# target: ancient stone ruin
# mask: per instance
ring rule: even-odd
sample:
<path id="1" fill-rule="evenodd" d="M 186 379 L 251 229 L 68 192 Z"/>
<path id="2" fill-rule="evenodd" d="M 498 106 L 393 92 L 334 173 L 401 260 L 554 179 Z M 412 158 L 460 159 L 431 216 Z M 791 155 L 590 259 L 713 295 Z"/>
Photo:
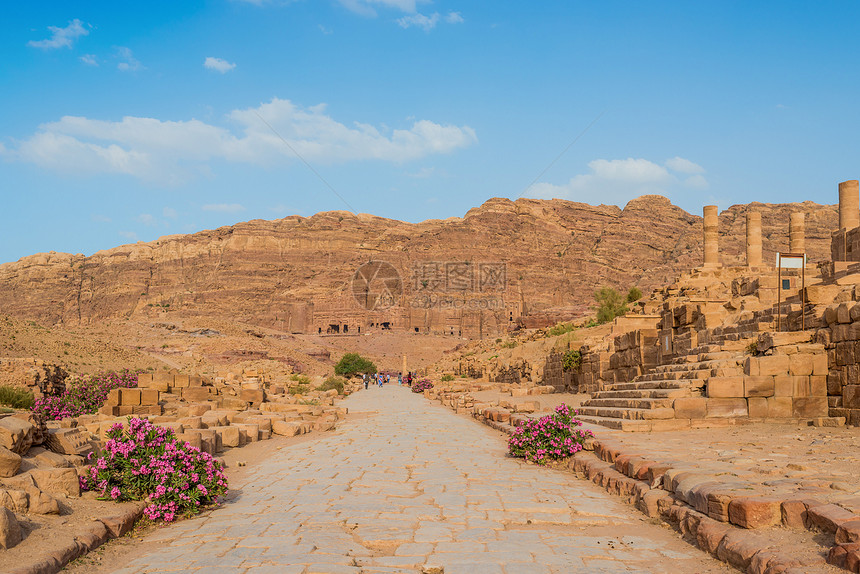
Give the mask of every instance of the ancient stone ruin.
<path id="1" fill-rule="evenodd" d="M 664 430 L 771 420 L 809 420 L 819 424 L 860 424 L 860 203 L 857 180 L 839 183 L 839 229 L 832 232 L 831 260 L 811 265 L 805 255 L 805 214 L 792 212 L 789 221 L 789 243 L 773 263 L 762 259 L 761 212 L 749 211 L 746 217 L 746 266 L 723 266 L 720 260 L 717 206 L 705 206 L 703 231 L 704 251 L 702 266 L 682 275 L 674 283 L 654 292 L 649 300 L 633 314 L 616 319 L 611 338 L 581 347 L 582 363 L 568 378 L 566 387 L 593 395 L 580 410 L 583 420 L 626 430 Z M 545 375 L 558 377 L 558 369 L 549 368 Z"/>

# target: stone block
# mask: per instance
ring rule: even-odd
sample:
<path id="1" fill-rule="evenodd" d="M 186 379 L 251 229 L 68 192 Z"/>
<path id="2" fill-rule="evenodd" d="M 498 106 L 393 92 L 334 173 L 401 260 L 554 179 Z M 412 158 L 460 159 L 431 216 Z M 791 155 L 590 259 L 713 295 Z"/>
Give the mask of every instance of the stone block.
<path id="1" fill-rule="evenodd" d="M 775 392 L 775 377 L 760 375 L 758 376 L 747 376 L 743 377 L 744 389 L 744 397 L 767 397 L 774 396 Z"/>
<path id="2" fill-rule="evenodd" d="M 6 478 L 14 476 L 20 468 L 22 461 L 22 457 L 18 454 L 5 447 L 0 446 L 0 477 Z"/>
<path id="3" fill-rule="evenodd" d="M 781 521 L 783 525 L 789 528 L 800 529 L 805 529 L 808 523 L 807 510 L 809 506 L 804 500 L 786 500 L 781 503 Z"/>
<path id="4" fill-rule="evenodd" d="M 59 503 L 56 498 L 42 491 L 37 486 L 26 486 L 25 489 L 28 499 L 28 513 L 42 515 L 60 515 L 60 510 Z"/>
<path id="5" fill-rule="evenodd" d="M 46 437 L 44 443 L 47 448 L 56 453 L 63 455 L 77 455 L 86 457 L 92 450 L 88 434 L 78 428 L 71 429 L 49 429 Z"/>
<path id="6" fill-rule="evenodd" d="M 846 385 L 842 388 L 843 404 L 843 408 L 850 409 L 860 409 L 860 384 L 849 384 L 851 385 Z"/>
<path id="7" fill-rule="evenodd" d="M 208 401 L 210 397 L 209 387 L 186 387 L 182 389 L 181 394 L 182 398 L 190 402 L 201 402 Z"/>
<path id="8" fill-rule="evenodd" d="M 819 397 L 820 396 L 827 396 L 827 377 L 823 375 L 809 375 L 809 396 Z"/>
<path id="9" fill-rule="evenodd" d="M 791 418 L 793 415 L 793 399 L 790 397 L 767 397 L 768 418 Z"/>
<path id="10" fill-rule="evenodd" d="M 245 433 L 248 442 L 257 442 L 259 439 L 259 427 L 257 424 L 247 423 L 236 423 L 231 426 L 235 426 Z"/>
<path id="11" fill-rule="evenodd" d="M 249 403 L 253 405 L 258 405 L 266 400 L 265 391 L 261 389 L 241 389 L 239 397 L 240 399 Z M 335 395 L 337 392 L 335 389 Z"/>
<path id="12" fill-rule="evenodd" d="M 142 389 L 140 396 L 140 405 L 145 406 L 143 405 L 149 406 L 158 404 L 160 396 L 160 391 L 153 389 Z"/>
<path id="13" fill-rule="evenodd" d="M 27 421 L 11 416 L 0 419 L 0 446 L 4 447 L 20 455 L 26 454 L 34 440 L 34 426 Z"/>
<path id="14" fill-rule="evenodd" d="M 128 405 L 130 406 L 141 405 L 141 389 L 123 388 L 122 387 L 120 395 L 120 405 Z"/>
<path id="15" fill-rule="evenodd" d="M 272 422 L 272 433 L 281 436 L 295 436 L 300 433 L 300 424 L 295 422 L 288 422 L 276 420 Z"/>
<path id="16" fill-rule="evenodd" d="M 785 373 L 784 375 L 779 375 L 772 377 L 774 382 L 774 392 L 773 396 L 782 397 L 791 397 L 794 393 L 794 377 Z"/>
<path id="17" fill-rule="evenodd" d="M 743 528 L 752 529 L 778 525 L 781 521 L 780 500 L 768 497 L 750 497 L 734 499 L 728 506 L 729 522 Z"/>
<path id="18" fill-rule="evenodd" d="M 824 504 L 808 508 L 807 513 L 808 519 L 811 525 L 820 530 L 827 533 L 835 534 L 841 524 L 858 519 L 852 512 L 834 504 Z"/>
<path id="19" fill-rule="evenodd" d="M 852 322 L 851 315 L 851 308 L 855 303 L 843 302 L 838 305 L 836 312 L 836 322 L 840 324 L 847 324 Z"/>
<path id="20" fill-rule="evenodd" d="M 138 388 L 147 388 L 151 386 L 153 381 L 153 375 L 150 373 L 140 373 L 138 375 L 137 382 Z"/>
<path id="21" fill-rule="evenodd" d="M 110 390 L 104 406 L 110 406 L 112 407 L 121 405 L 121 389 L 117 388 Z"/>
<path id="22" fill-rule="evenodd" d="M 829 371 L 828 372 L 828 368 L 827 355 L 823 353 L 820 353 L 813 355 L 813 375 L 827 375 Z"/>
<path id="23" fill-rule="evenodd" d="M 173 386 L 176 388 L 185 388 L 190 386 L 190 379 L 189 375 L 180 375 L 178 374 L 174 376 Z"/>
<path id="24" fill-rule="evenodd" d="M 768 418 L 769 413 L 767 397 L 758 397 L 754 396 L 747 399 L 749 416 L 752 418 Z"/>
<path id="25" fill-rule="evenodd" d="M 835 543 L 840 544 L 855 543 L 860 542 L 860 517 L 840 523 L 835 534 Z"/>
<path id="26" fill-rule="evenodd" d="M 744 397 L 744 376 L 736 376 L 734 377 L 711 377 L 707 383 L 707 397 L 724 398 Z"/>
<path id="27" fill-rule="evenodd" d="M 222 445 L 226 447 L 237 447 L 241 446 L 241 436 L 239 428 L 234 426 L 220 426 L 216 427 L 210 427 L 210 430 L 214 430 L 220 437 Z"/>
<path id="28" fill-rule="evenodd" d="M 836 344 L 836 364 L 839 366 L 843 366 L 855 363 L 855 345 L 853 341 L 843 341 Z"/>
<path id="29" fill-rule="evenodd" d="M 22 538 L 22 534 L 20 526 L 14 513 L 6 508 L 0 508 L 0 548 L 9 549 L 21 542 Z"/>
<path id="30" fill-rule="evenodd" d="M 203 382 L 203 377 L 202 377 L 198 375 L 192 375 L 190 376 L 189 377 L 189 386 L 202 386 L 204 381 Z"/>
<path id="31" fill-rule="evenodd" d="M 203 449 L 202 441 L 202 437 L 199 433 L 189 432 L 182 432 L 184 433 L 177 434 L 176 437 L 179 442 L 187 442 L 191 446 L 196 448 L 202 451 Z"/>
<path id="32" fill-rule="evenodd" d="M 790 360 L 788 355 L 773 355 L 771 356 L 758 357 L 758 365 L 759 375 L 774 375 L 788 374 L 790 367 Z"/>
<path id="33" fill-rule="evenodd" d="M 748 413 L 747 401 L 743 398 L 708 398 L 706 404 L 707 418 L 724 418 L 747 417 Z"/>
<path id="34" fill-rule="evenodd" d="M 174 375 L 170 373 L 153 373 L 153 387 L 160 391 L 165 392 L 169 392 L 174 385 Z"/>
<path id="35" fill-rule="evenodd" d="M 792 398 L 793 404 L 793 416 L 797 418 L 805 418 L 824 417 L 828 416 L 829 409 L 826 397 L 811 397 L 797 398 Z"/>
<path id="36" fill-rule="evenodd" d="M 36 486 L 41 490 L 48 493 L 73 497 L 80 497 L 80 487 L 77 473 L 74 468 L 59 468 L 57 469 L 34 469 L 29 472 Z"/>
<path id="37" fill-rule="evenodd" d="M 789 374 L 805 376 L 813 374 L 814 366 L 813 362 L 814 356 L 807 353 L 797 353 L 789 356 Z"/>
<path id="38" fill-rule="evenodd" d="M 744 361 L 744 374 L 748 376 L 755 376 L 759 375 L 759 371 L 758 358 L 754 357 L 746 357 Z"/>
<path id="39" fill-rule="evenodd" d="M 675 413 L 675 418 L 682 419 L 689 419 L 694 418 L 696 419 L 705 418 L 707 413 L 706 404 L 706 399 L 703 397 L 680 397 L 675 399 L 673 405 Z"/>

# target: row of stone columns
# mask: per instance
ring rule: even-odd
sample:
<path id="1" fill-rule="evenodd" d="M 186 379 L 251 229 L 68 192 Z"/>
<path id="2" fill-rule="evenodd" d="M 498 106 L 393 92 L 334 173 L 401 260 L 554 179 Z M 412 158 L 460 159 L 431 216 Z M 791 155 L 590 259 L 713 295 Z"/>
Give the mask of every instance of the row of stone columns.
<path id="1" fill-rule="evenodd" d="M 718 239 L 718 206 L 710 206 L 704 206 L 704 257 L 703 266 L 707 268 L 720 267 Z M 761 212 L 749 211 L 746 215 L 746 258 L 748 267 L 758 267 L 762 265 L 762 237 Z M 790 213 L 789 226 L 789 252 L 795 254 L 805 253 L 805 214 L 801 212 Z M 842 196 L 840 192 L 840 203 Z"/>

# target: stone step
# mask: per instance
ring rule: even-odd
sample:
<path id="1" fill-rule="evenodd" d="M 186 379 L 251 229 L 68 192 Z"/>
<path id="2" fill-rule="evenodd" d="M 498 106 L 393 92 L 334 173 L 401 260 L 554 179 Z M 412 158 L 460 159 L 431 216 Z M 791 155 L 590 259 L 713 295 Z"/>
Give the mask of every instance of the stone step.
<path id="1" fill-rule="evenodd" d="M 597 416 L 601 417 L 634 420 L 673 419 L 675 413 L 673 408 L 656 408 L 652 409 L 640 408 L 624 408 L 614 407 L 586 406 L 582 405 L 578 410 L 580 416 Z"/>
<path id="2" fill-rule="evenodd" d="M 630 382 L 611 383 L 603 390 L 605 391 L 647 390 L 654 389 L 678 389 L 687 388 L 693 383 L 688 380 L 675 380 L 653 379 L 642 380 L 638 378 L 634 381 Z M 697 383 L 701 386 L 701 380 Z"/>
<path id="3" fill-rule="evenodd" d="M 615 407 L 627 409 L 646 409 L 671 408 L 675 398 L 657 398 L 633 397 L 627 398 L 614 396 L 612 397 L 601 397 L 603 396 L 590 399 L 584 402 L 582 406 L 593 407 Z"/>
<path id="4" fill-rule="evenodd" d="M 647 432 L 651 431 L 651 425 L 650 421 L 631 420 L 596 416 L 578 416 L 577 418 L 583 422 L 601 426 L 606 428 L 631 432 Z"/>
<path id="5" fill-rule="evenodd" d="M 650 389 L 610 390 L 598 391 L 592 394 L 592 399 L 673 399 L 682 397 L 701 396 L 702 392 L 703 386 L 699 386 L 695 390 L 689 387 L 674 389 Z"/>

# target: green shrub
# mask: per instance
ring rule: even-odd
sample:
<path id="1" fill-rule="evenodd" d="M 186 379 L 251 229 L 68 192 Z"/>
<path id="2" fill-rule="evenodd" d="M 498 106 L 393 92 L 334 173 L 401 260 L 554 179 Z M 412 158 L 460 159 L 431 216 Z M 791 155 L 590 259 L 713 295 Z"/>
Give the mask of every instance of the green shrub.
<path id="1" fill-rule="evenodd" d="M 549 328 L 546 332 L 547 337 L 559 336 L 576 330 L 576 327 L 571 323 L 560 323 Z"/>
<path id="2" fill-rule="evenodd" d="M 31 391 L 22 388 L 4 385 L 0 387 L 0 404 L 17 409 L 32 409 L 34 405 L 34 397 Z"/>
<path id="3" fill-rule="evenodd" d="M 626 299 L 628 303 L 632 303 L 642 298 L 643 294 L 641 290 L 638 287 L 634 286 L 628 292 Z"/>
<path id="4" fill-rule="evenodd" d="M 575 370 L 579 368 L 582 362 L 582 355 L 580 350 L 568 350 L 563 356 L 562 362 L 563 364 L 563 370 L 567 372 Z"/>
<path id="5" fill-rule="evenodd" d="M 365 373 L 373 373 L 377 371 L 376 365 L 369 360 L 362 357 L 356 353 L 346 353 L 340 360 L 334 368 L 335 374 L 348 377 Z"/>
<path id="6" fill-rule="evenodd" d="M 310 382 L 310 378 L 305 375 L 297 374 L 293 374 L 290 376 L 290 380 L 295 382 L 301 385 L 308 385 Z"/>
<path id="7" fill-rule="evenodd" d="M 455 377 L 451 374 L 447 373 L 442 375 L 441 380 L 442 381 L 444 382 L 453 381 Z"/>
<path id="8" fill-rule="evenodd" d="M 508 349 L 517 347 L 518 343 L 517 342 L 512 340 L 501 344 L 500 347 L 503 348 Z"/>
<path id="9" fill-rule="evenodd" d="M 340 395 L 344 395 L 344 388 L 345 380 L 341 377 L 335 377 L 337 376 L 327 378 L 322 385 L 318 386 L 316 390 L 321 391 L 327 391 L 332 389 L 336 389 Z"/>
<path id="10" fill-rule="evenodd" d="M 608 322 L 619 316 L 623 315 L 628 312 L 628 308 L 625 299 L 614 289 L 610 287 L 603 287 L 594 293 L 594 297 L 598 304 L 597 309 L 597 320 L 598 324 L 603 324 Z"/>
<path id="11" fill-rule="evenodd" d="M 298 384 L 289 388 L 289 393 L 293 395 L 301 394 L 305 394 L 310 391 L 310 386 L 306 384 Z"/>

